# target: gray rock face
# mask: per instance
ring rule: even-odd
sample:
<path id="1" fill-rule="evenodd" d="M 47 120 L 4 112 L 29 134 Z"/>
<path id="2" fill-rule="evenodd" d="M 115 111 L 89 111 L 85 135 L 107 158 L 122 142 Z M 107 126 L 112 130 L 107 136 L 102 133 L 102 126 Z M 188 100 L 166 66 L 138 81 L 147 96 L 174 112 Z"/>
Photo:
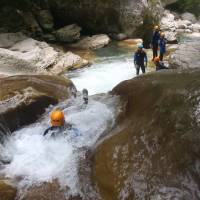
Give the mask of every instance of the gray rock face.
<path id="1" fill-rule="evenodd" d="M 58 52 L 57 52 L 45 42 L 40 42 L 35 40 L 31 38 L 28 38 L 22 34 L 18 33 L 17 35 L 13 34 L 7 33 L 9 34 L 1 34 L 0 36 L 1 40 L 0 45 L 3 48 L 0 48 L 0 71 L 9 73 L 10 74 L 34 73 L 40 72 L 41 73 L 46 73 L 45 69 L 54 63 L 58 55 Z"/>
<path id="2" fill-rule="evenodd" d="M 71 52 L 67 52 L 67 53 L 58 58 L 57 62 L 54 66 L 49 69 L 51 73 L 58 75 L 64 72 L 65 71 L 77 69 L 85 66 L 89 64 L 89 62 L 87 60 L 83 59 L 79 56 L 75 54 L 74 54 Z"/>
<path id="3" fill-rule="evenodd" d="M 159 19 L 162 14 L 160 1 L 158 0 L 153 1 L 141 0 L 107 0 L 109 1 L 96 0 L 95 2 L 92 0 L 72 1 L 74 0 L 65 1 L 61 0 L 50 0 L 49 3 L 51 7 L 52 12 L 56 20 L 65 24 L 69 24 L 75 22 L 77 23 L 87 31 L 98 33 L 118 33 L 122 32 L 130 36 L 136 35 L 136 31 L 139 27 L 144 26 L 145 20 L 149 20 L 152 24 Z"/>
<path id="4" fill-rule="evenodd" d="M 58 41 L 63 42 L 70 42 L 68 43 L 76 41 L 79 39 L 80 39 L 80 34 L 81 28 L 75 24 L 71 24 L 73 25 L 66 26 L 62 28 L 61 28 L 55 32 L 55 35 Z"/>
<path id="5" fill-rule="evenodd" d="M 86 37 L 76 43 L 71 45 L 73 47 L 83 49 L 96 49 L 101 48 L 105 46 L 110 42 L 110 38 L 106 35 L 104 34 L 100 34 L 102 35 L 95 35 L 91 37 Z"/>
<path id="6" fill-rule="evenodd" d="M 192 22 L 192 23 L 196 23 L 197 21 L 196 17 L 191 13 L 187 12 L 185 14 L 184 12 L 181 16 L 182 19 L 184 20 L 188 20 Z"/>
<path id="7" fill-rule="evenodd" d="M 44 30 L 48 31 L 52 31 L 54 26 L 53 18 L 49 10 L 39 10 L 36 14 L 35 12 L 37 20 L 40 25 Z"/>
<path id="8" fill-rule="evenodd" d="M 179 45 L 177 50 L 170 56 L 170 58 L 169 62 L 171 67 L 176 68 L 183 69 L 196 68 L 200 68 L 200 42 L 199 40 L 195 40 L 195 41 L 190 42 Z M 199 38 L 200 40 L 200 36 L 199 34 Z"/>

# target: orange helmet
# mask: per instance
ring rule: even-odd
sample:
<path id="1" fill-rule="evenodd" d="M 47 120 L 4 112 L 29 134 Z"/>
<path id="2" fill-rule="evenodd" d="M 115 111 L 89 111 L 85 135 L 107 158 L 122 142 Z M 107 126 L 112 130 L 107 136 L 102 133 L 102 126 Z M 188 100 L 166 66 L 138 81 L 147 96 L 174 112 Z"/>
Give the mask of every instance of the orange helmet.
<path id="1" fill-rule="evenodd" d="M 64 113 L 60 110 L 54 110 L 51 114 L 50 116 L 51 120 L 51 125 L 54 126 L 63 126 L 65 121 Z"/>
<path id="2" fill-rule="evenodd" d="M 154 62 L 159 62 L 160 60 L 160 58 L 159 57 L 155 57 L 154 60 Z"/>
<path id="3" fill-rule="evenodd" d="M 154 25 L 154 30 L 159 30 L 160 29 L 158 25 L 156 25 L 155 27 Z"/>

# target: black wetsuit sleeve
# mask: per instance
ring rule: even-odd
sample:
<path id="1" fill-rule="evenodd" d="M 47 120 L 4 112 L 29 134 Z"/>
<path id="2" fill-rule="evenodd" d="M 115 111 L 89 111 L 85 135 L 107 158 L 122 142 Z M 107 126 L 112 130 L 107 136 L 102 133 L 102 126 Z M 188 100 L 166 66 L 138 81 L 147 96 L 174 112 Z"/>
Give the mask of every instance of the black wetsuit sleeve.
<path id="1" fill-rule="evenodd" d="M 49 131 L 52 131 L 52 127 L 49 127 L 48 130 L 47 128 L 43 134 L 43 136 L 47 135 Z"/>

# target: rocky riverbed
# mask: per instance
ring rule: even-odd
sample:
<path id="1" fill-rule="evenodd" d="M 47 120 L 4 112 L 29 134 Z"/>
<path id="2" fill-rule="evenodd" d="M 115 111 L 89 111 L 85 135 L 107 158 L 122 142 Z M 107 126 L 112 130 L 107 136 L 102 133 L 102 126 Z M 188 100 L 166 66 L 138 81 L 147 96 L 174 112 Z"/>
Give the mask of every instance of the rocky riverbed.
<path id="1" fill-rule="evenodd" d="M 200 21 L 191 13 L 178 13 L 164 9 L 164 6 L 177 2 L 176 0 L 168 1 L 146 1 L 141 0 L 133 1 L 110 0 L 106 2 L 99 0 L 94 2 L 86 0 L 74 2 L 70 1 L 53 0 L 45 1 L 26 1 L 16 4 L 8 0 L 7 2 L 0 2 L 0 179 L 0 199 L 5 200 L 112 200 L 175 199 L 199 199 L 199 124 L 200 120 L 199 110 L 200 88 L 199 55 Z M 167 47 L 168 51 L 164 61 L 172 70 L 157 72 L 152 67 L 153 62 L 149 61 L 147 70 L 148 74 L 136 77 L 132 55 L 138 44 L 143 43 L 148 48 L 153 26 L 159 23 L 169 42 Z M 79 132 L 78 136 L 72 131 L 65 131 L 55 138 L 43 137 L 43 132 L 50 126 L 49 113 L 56 108 L 62 108 L 67 122 L 71 123 Z M 83 99 L 80 91 L 84 88 L 89 89 L 89 105 L 83 105 Z M 151 49 L 145 49 L 151 59 Z"/>

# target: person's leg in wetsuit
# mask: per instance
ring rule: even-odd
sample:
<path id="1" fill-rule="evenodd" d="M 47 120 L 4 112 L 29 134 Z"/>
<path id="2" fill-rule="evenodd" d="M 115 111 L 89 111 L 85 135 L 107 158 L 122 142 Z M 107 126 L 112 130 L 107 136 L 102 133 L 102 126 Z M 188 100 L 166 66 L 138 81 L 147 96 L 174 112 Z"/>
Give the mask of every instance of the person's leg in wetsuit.
<path id="1" fill-rule="evenodd" d="M 160 61 L 163 61 L 164 53 L 162 52 L 160 52 Z"/>
<path id="2" fill-rule="evenodd" d="M 143 75 L 145 72 L 145 68 L 144 63 L 142 66 L 141 64 L 141 68 Z"/>
<path id="3" fill-rule="evenodd" d="M 154 58 L 158 56 L 158 44 L 153 44 L 153 59 L 152 60 L 154 60 Z"/>
<path id="4" fill-rule="evenodd" d="M 139 75 L 140 67 L 140 65 L 136 65 L 135 68 L 136 66 L 136 75 Z"/>

